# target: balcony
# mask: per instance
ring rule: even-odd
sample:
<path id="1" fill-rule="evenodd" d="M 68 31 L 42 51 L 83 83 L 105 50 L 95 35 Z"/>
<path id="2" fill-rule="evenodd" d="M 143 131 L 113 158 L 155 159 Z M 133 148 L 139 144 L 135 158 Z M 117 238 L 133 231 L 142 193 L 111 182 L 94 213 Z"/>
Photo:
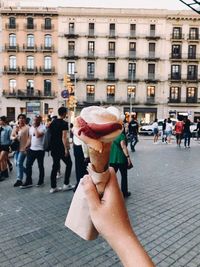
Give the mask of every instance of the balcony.
<path id="1" fill-rule="evenodd" d="M 24 29 L 27 30 L 37 30 L 37 24 L 35 24 L 29 23 L 31 24 L 24 24 Z"/>
<path id="2" fill-rule="evenodd" d="M 131 30 L 130 33 L 131 34 L 127 37 L 130 39 L 136 39 L 136 31 L 135 30 Z"/>
<path id="3" fill-rule="evenodd" d="M 23 51 L 26 52 L 37 52 L 37 45 L 32 45 L 32 46 L 25 44 L 23 44 Z"/>
<path id="4" fill-rule="evenodd" d="M 96 38 L 95 34 L 93 29 L 89 29 L 88 35 L 85 36 L 88 38 Z"/>
<path id="5" fill-rule="evenodd" d="M 39 68 L 39 73 L 43 75 L 52 75 L 56 74 L 55 71 L 55 67 L 50 68 L 40 67 Z"/>
<path id="6" fill-rule="evenodd" d="M 74 34 L 76 33 L 72 30 L 70 31 L 68 32 L 70 33 L 65 33 L 64 36 L 65 37 L 68 39 L 75 39 L 79 37 L 79 35 L 78 34 Z"/>
<path id="7" fill-rule="evenodd" d="M 26 75 L 34 75 L 38 73 L 38 68 L 36 67 L 31 67 L 33 68 L 23 66 L 22 69 L 22 73 Z"/>
<path id="8" fill-rule="evenodd" d="M 93 94 L 87 94 L 86 101 L 88 103 L 94 103 L 95 101 L 95 95 Z"/>
<path id="9" fill-rule="evenodd" d="M 133 60 L 137 59 L 136 58 L 136 51 L 129 51 L 129 55 L 128 59 Z"/>
<path id="10" fill-rule="evenodd" d="M 156 77 L 155 73 L 148 73 L 148 77 L 143 80 L 147 83 L 156 83 L 160 80 Z"/>
<path id="11" fill-rule="evenodd" d="M 189 34 L 187 39 L 190 41 L 199 41 L 199 34 L 197 33 L 195 34 Z"/>
<path id="12" fill-rule="evenodd" d="M 14 45 L 6 44 L 5 47 L 5 51 L 8 52 L 18 52 L 19 50 L 19 46 L 18 45 Z"/>
<path id="13" fill-rule="evenodd" d="M 180 103 L 181 101 L 180 97 L 178 98 L 169 98 L 168 104 L 169 102 L 169 104 L 172 103 L 170 104 L 175 103 Z"/>
<path id="14" fill-rule="evenodd" d="M 170 74 L 168 79 L 172 81 L 175 81 L 180 82 L 181 80 L 181 73 L 174 73 Z"/>
<path id="15" fill-rule="evenodd" d="M 47 53 L 51 52 L 51 53 L 55 52 L 55 48 L 54 45 L 49 46 L 41 45 L 40 50 L 41 48 L 41 51 L 45 53 L 45 52 L 49 52 Z"/>
<path id="16" fill-rule="evenodd" d="M 27 99 L 53 99 L 57 96 L 54 95 L 56 94 L 51 92 L 51 93 L 47 95 L 40 91 L 41 90 L 36 90 L 32 88 L 27 88 L 29 89 L 19 90 L 15 90 L 12 92 L 7 91 L 9 90 L 4 90 L 3 92 L 3 96 L 7 98 Z"/>
<path id="17" fill-rule="evenodd" d="M 87 74 L 87 77 L 83 79 L 85 80 L 83 81 L 91 81 L 95 82 L 99 80 L 97 77 L 96 78 L 94 74 Z"/>
<path id="18" fill-rule="evenodd" d="M 197 103 L 198 101 L 197 102 L 197 97 L 187 97 L 186 99 L 186 103 Z"/>
<path id="19" fill-rule="evenodd" d="M 78 57 L 79 56 L 75 55 L 75 50 L 68 50 L 68 56 L 65 56 L 66 59 L 78 59 Z"/>
<path id="20" fill-rule="evenodd" d="M 113 39 L 117 38 L 115 30 L 110 30 L 109 33 L 110 34 L 106 37 L 112 39 L 113 37 Z"/>
<path id="21" fill-rule="evenodd" d="M 107 55 L 106 59 L 110 59 L 111 60 L 116 59 L 116 55 L 114 50 L 110 50 L 108 53 L 108 57 Z"/>
<path id="22" fill-rule="evenodd" d="M 156 104 L 155 101 L 155 97 L 148 97 L 147 95 L 146 104 L 149 105 L 155 105 Z"/>
<path id="23" fill-rule="evenodd" d="M 50 24 L 42 24 L 41 27 L 42 30 L 45 31 L 50 31 L 54 30 L 54 25 Z"/>
<path id="24" fill-rule="evenodd" d="M 182 53 L 171 53 L 170 55 L 170 59 L 174 61 L 178 61 L 182 60 Z"/>
<path id="25" fill-rule="evenodd" d="M 4 74 L 10 74 L 14 75 L 15 74 L 19 74 L 20 72 L 20 67 L 16 67 L 12 68 L 14 67 L 4 66 L 4 72 L 3 70 Z"/>
<path id="26" fill-rule="evenodd" d="M 5 26 L 6 30 L 13 30 L 11 31 L 16 30 L 18 29 L 18 24 L 14 24 L 6 23 Z"/>
<path id="27" fill-rule="evenodd" d="M 90 59 L 95 59 L 95 55 L 94 51 L 90 51 L 89 49 L 87 57 L 85 58 Z"/>
<path id="28" fill-rule="evenodd" d="M 115 95 L 107 95 L 107 103 L 110 104 L 116 103 L 115 102 Z"/>
<path id="29" fill-rule="evenodd" d="M 198 75 L 197 74 L 191 75 L 188 74 L 186 78 L 187 81 L 192 82 L 198 82 Z M 183 77 L 183 79 L 184 79 L 184 78 Z"/>
<path id="30" fill-rule="evenodd" d="M 180 41 L 184 40 L 184 34 L 180 33 L 175 33 L 177 34 L 174 33 L 172 34 L 171 35 L 171 40 L 174 41 Z"/>
<path id="31" fill-rule="evenodd" d="M 149 55 L 146 57 L 145 58 L 146 61 L 155 61 L 160 60 L 158 59 L 160 58 L 156 57 L 155 52 L 149 52 Z"/>
<path id="32" fill-rule="evenodd" d="M 115 78 L 115 74 L 108 74 L 108 76 L 105 80 L 105 81 L 110 82 L 115 82 L 119 80 Z"/>
<path id="33" fill-rule="evenodd" d="M 151 33 L 145 37 L 147 38 L 145 39 L 150 40 L 156 40 L 160 39 L 160 36 L 155 34 L 157 33 L 153 30 L 149 32 Z"/>

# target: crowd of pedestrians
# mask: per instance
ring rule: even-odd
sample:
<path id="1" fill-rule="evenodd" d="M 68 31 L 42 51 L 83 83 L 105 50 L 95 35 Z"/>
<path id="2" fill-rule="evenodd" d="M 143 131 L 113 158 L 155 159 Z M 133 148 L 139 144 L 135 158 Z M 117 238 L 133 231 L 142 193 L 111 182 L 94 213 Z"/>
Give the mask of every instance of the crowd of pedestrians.
<path id="1" fill-rule="evenodd" d="M 33 188 L 33 183 L 32 170 L 34 162 L 37 161 L 39 176 L 36 184 L 37 188 L 43 186 L 45 181 L 45 168 L 44 164 L 45 152 L 50 153 L 52 158 L 52 168 L 50 176 L 50 185 L 51 183 L 50 193 L 54 193 L 59 191 L 76 190 L 81 178 L 87 173 L 87 166 L 90 161 L 88 147 L 77 136 L 73 135 L 72 130 L 73 125 L 68 123 L 66 119 L 67 115 L 67 109 L 61 106 L 58 110 L 58 116 L 48 117 L 45 124 L 40 115 L 35 115 L 31 122 L 27 119 L 25 114 L 19 114 L 16 122 L 13 128 L 7 124 L 6 116 L 0 117 L 0 181 L 4 181 L 9 175 L 9 171 L 12 171 L 13 165 L 9 158 L 9 153 L 13 153 L 16 173 L 16 180 L 12 186 L 22 189 Z M 132 194 L 128 190 L 128 169 L 133 166 L 129 155 L 128 144 L 130 140 L 130 149 L 133 153 L 138 140 L 138 123 L 135 116 L 132 116 L 130 123 L 124 125 L 124 130 L 121 135 L 117 137 L 112 144 L 110 158 L 110 166 L 113 166 L 116 172 L 119 170 L 121 174 L 121 190 L 125 198 Z M 70 145 L 69 138 L 72 141 L 75 167 L 76 180 L 76 184 L 72 185 L 70 182 L 72 167 L 72 161 L 70 151 Z M 61 160 L 65 165 L 64 183 L 62 187 L 57 187 L 57 180 L 60 176 Z"/>

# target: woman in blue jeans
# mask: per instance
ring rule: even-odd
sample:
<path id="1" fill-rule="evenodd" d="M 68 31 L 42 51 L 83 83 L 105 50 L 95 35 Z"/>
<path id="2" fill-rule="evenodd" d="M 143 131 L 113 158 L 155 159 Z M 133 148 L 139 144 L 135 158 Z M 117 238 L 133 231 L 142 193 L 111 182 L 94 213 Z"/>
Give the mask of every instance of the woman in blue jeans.
<path id="1" fill-rule="evenodd" d="M 29 134 L 29 126 L 26 125 L 26 117 L 24 114 L 20 114 L 18 117 L 18 123 L 12 132 L 11 137 L 12 140 L 18 139 L 20 143 L 19 148 L 19 150 L 15 152 L 15 159 L 17 170 L 17 180 L 14 185 L 14 187 L 17 187 L 22 185 L 23 176 L 26 171 L 26 170 L 23 164 L 26 157 L 26 151 Z"/>

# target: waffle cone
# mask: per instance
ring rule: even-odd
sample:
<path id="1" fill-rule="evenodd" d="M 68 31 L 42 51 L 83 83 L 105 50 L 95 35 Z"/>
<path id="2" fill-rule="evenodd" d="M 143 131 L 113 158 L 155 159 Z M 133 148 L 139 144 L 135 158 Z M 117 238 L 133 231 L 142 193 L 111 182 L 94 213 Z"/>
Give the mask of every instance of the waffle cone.
<path id="1" fill-rule="evenodd" d="M 101 173 L 107 170 L 108 169 L 110 153 L 111 143 L 103 143 L 102 142 L 103 148 L 101 153 L 89 147 L 89 151 L 90 161 L 95 172 L 96 171 L 97 173 Z"/>

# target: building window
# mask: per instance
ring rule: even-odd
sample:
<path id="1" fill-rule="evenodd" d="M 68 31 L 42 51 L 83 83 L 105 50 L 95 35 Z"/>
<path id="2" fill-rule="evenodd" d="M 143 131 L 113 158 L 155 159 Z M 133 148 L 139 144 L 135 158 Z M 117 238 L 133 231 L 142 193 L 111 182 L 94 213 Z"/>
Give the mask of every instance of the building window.
<path id="1" fill-rule="evenodd" d="M 110 37 L 115 36 L 115 25 L 116 24 L 113 23 L 109 24 L 109 35 L 112 36 Z"/>
<path id="2" fill-rule="evenodd" d="M 199 38 L 199 32 L 198 28 L 190 28 L 189 31 L 189 39 L 192 40 L 198 40 Z"/>
<path id="3" fill-rule="evenodd" d="M 130 24 L 130 37 L 135 37 L 136 35 L 136 24 Z"/>
<path id="4" fill-rule="evenodd" d="M 45 21 L 44 28 L 47 29 L 47 30 L 52 28 L 51 19 L 52 18 L 45 18 Z"/>
<path id="5" fill-rule="evenodd" d="M 187 103 L 196 103 L 197 101 L 197 88 L 193 87 L 189 87 L 187 88 L 187 92 L 186 99 Z"/>
<path id="6" fill-rule="evenodd" d="M 108 45 L 108 56 L 110 57 L 114 57 L 115 55 L 115 42 L 109 42 Z"/>
<path id="7" fill-rule="evenodd" d="M 67 67 L 67 73 L 70 75 L 74 75 L 75 73 L 75 62 L 68 62 Z"/>
<path id="8" fill-rule="evenodd" d="M 154 24 L 150 24 L 150 36 L 154 37 L 155 35 L 155 29 L 156 25 Z"/>
<path id="9" fill-rule="evenodd" d="M 188 48 L 188 58 L 191 59 L 196 59 L 196 45 L 189 45 Z"/>
<path id="10" fill-rule="evenodd" d="M 16 47 L 16 34 L 10 34 L 9 37 L 9 46 L 12 47 Z"/>
<path id="11" fill-rule="evenodd" d="M 44 59 L 44 69 L 47 70 L 51 70 L 52 66 L 52 60 L 50 56 L 46 56 Z"/>
<path id="12" fill-rule="evenodd" d="M 88 56 L 94 56 L 95 44 L 95 42 L 93 41 L 89 41 L 88 44 Z"/>
<path id="13" fill-rule="evenodd" d="M 131 83 L 134 79 L 135 81 L 136 71 L 136 63 L 129 63 L 128 68 L 128 80 L 131 80 Z"/>
<path id="14" fill-rule="evenodd" d="M 189 80 L 197 80 L 198 66 L 196 65 L 188 65 L 188 69 L 187 78 Z"/>
<path id="15" fill-rule="evenodd" d="M 88 62 L 87 65 L 87 78 L 90 79 L 94 79 L 95 71 L 95 66 L 94 62 Z"/>
<path id="16" fill-rule="evenodd" d="M 170 102 L 179 103 L 180 101 L 180 87 L 171 87 L 170 90 Z"/>
<path id="17" fill-rule="evenodd" d="M 108 79 L 115 79 L 115 63 L 108 63 Z"/>
<path id="18" fill-rule="evenodd" d="M 149 58 L 155 58 L 155 48 L 156 44 L 154 43 L 149 43 Z"/>
<path id="19" fill-rule="evenodd" d="M 172 65 L 171 68 L 171 79 L 178 80 L 182 79 L 181 78 L 181 66 L 179 65 Z"/>
<path id="20" fill-rule="evenodd" d="M 89 36 L 94 36 L 94 23 L 89 23 Z"/>
<path id="21" fill-rule="evenodd" d="M 15 29 L 16 27 L 16 18 L 14 17 L 10 17 L 9 20 L 9 26 L 8 24 L 9 28 L 10 29 Z"/>
<path id="22" fill-rule="evenodd" d="M 16 66 L 17 68 L 16 63 L 16 56 L 10 56 L 9 59 L 9 69 L 12 70 L 16 70 Z"/>
<path id="23" fill-rule="evenodd" d="M 14 93 L 16 89 L 17 83 L 15 79 L 10 79 L 9 82 L 9 91 L 10 93 Z"/>
<path id="24" fill-rule="evenodd" d="M 52 44 L 52 36 L 50 35 L 45 35 L 44 44 L 46 49 L 47 48 L 51 48 Z"/>
<path id="25" fill-rule="evenodd" d="M 51 96 L 51 80 L 44 80 L 44 95 L 47 96 Z"/>
<path id="26" fill-rule="evenodd" d="M 27 59 L 27 69 L 32 70 L 34 69 L 34 57 L 32 56 L 28 56 Z"/>
<path id="27" fill-rule="evenodd" d="M 136 90 L 136 86 L 130 85 L 127 87 L 127 98 L 131 99 L 129 98 L 135 98 Z"/>
<path id="28" fill-rule="evenodd" d="M 95 86 L 93 85 L 87 85 L 86 88 L 87 98 L 87 102 L 94 102 L 95 98 Z"/>
<path id="29" fill-rule="evenodd" d="M 27 20 L 27 29 L 34 29 L 34 21 L 32 17 L 28 17 Z"/>
<path id="30" fill-rule="evenodd" d="M 29 48 L 33 48 L 34 46 L 34 35 L 32 34 L 28 34 L 27 37 L 27 47 Z"/>
<path id="31" fill-rule="evenodd" d="M 75 32 L 75 28 L 74 23 L 69 23 L 69 34 L 74 34 Z"/>
<path id="32" fill-rule="evenodd" d="M 27 94 L 29 95 L 33 95 L 34 93 L 34 80 L 30 79 L 28 79 L 27 82 Z"/>
<path id="33" fill-rule="evenodd" d="M 148 79 L 153 80 L 155 79 L 155 64 L 148 64 Z"/>
<path id="34" fill-rule="evenodd" d="M 148 86 L 147 89 L 147 99 L 154 99 L 155 97 L 155 86 Z"/>
<path id="35" fill-rule="evenodd" d="M 135 58 L 136 56 L 136 42 L 130 42 L 129 45 L 129 57 L 131 58 Z"/>
<path id="36" fill-rule="evenodd" d="M 173 31 L 172 38 L 175 39 L 181 39 L 182 37 L 182 31 L 181 27 L 173 27 Z"/>
<path id="37" fill-rule="evenodd" d="M 108 85 L 107 88 L 107 100 L 108 102 L 112 102 L 113 103 L 115 99 L 115 85 Z"/>
<path id="38" fill-rule="evenodd" d="M 75 52 L 75 42 L 73 41 L 69 41 L 68 44 L 68 52 L 69 56 L 74 56 Z"/>
<path id="39" fill-rule="evenodd" d="M 181 45 L 172 45 L 172 58 L 175 59 L 180 59 L 181 57 Z"/>

